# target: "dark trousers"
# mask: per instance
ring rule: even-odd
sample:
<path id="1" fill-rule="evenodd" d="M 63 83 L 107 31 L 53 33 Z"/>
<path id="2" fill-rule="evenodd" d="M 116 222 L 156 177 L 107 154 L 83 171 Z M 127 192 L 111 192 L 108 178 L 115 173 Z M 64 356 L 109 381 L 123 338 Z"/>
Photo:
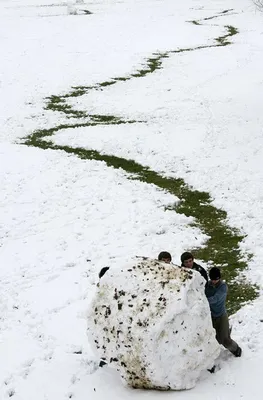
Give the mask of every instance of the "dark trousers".
<path id="1" fill-rule="evenodd" d="M 227 314 L 225 314 L 219 317 L 212 317 L 212 322 L 213 326 L 216 331 L 216 337 L 217 341 L 230 351 L 232 353 L 236 351 L 238 347 L 238 345 L 235 341 L 231 339 L 229 326 L 229 322 Z"/>

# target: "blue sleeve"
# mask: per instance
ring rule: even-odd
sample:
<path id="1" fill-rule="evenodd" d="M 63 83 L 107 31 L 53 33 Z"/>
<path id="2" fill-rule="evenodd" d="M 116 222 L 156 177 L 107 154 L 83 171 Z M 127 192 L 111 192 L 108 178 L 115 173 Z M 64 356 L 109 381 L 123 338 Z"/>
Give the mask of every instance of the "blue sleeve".
<path id="1" fill-rule="evenodd" d="M 219 303 L 217 302 L 222 302 L 226 300 L 227 292 L 227 288 L 226 284 L 224 284 L 220 286 L 217 291 L 216 294 L 210 297 L 207 297 L 210 305 L 213 305 Z"/>

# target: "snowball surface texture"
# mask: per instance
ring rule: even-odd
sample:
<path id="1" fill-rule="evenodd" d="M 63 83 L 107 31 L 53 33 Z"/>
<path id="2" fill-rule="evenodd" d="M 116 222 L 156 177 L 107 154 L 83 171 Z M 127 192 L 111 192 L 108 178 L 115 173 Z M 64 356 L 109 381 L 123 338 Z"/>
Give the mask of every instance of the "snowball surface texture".
<path id="1" fill-rule="evenodd" d="M 104 358 L 108 364 L 119 371 L 123 380 L 130 386 L 137 388 L 168 390 L 180 390 L 194 387 L 202 371 L 212 366 L 219 353 L 220 349 L 215 339 L 215 332 L 212 325 L 208 302 L 204 293 L 205 281 L 198 272 L 143 257 L 136 257 L 133 262 L 119 269 L 111 268 L 102 276 L 88 314 L 88 334 L 91 342 L 97 350 L 99 357 Z"/>

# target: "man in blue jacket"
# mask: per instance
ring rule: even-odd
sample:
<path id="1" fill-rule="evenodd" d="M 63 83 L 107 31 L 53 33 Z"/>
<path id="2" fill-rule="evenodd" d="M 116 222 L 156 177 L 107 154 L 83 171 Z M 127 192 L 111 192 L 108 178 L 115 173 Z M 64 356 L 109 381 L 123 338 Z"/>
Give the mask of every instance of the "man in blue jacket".
<path id="1" fill-rule="evenodd" d="M 211 312 L 213 326 L 216 331 L 216 337 L 217 341 L 230 351 L 234 356 L 239 357 L 241 356 L 242 350 L 235 341 L 231 339 L 230 333 L 228 316 L 226 310 L 225 305 L 227 294 L 228 289 L 226 283 L 221 280 L 221 274 L 219 268 L 213 267 L 208 274 L 210 279 L 205 288 L 205 293 L 208 300 Z"/>

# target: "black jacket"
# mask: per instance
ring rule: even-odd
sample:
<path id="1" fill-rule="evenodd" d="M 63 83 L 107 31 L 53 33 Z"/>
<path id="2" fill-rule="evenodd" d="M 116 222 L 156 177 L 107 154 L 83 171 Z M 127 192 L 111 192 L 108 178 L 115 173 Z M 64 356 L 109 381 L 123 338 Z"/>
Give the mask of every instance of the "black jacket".
<path id="1" fill-rule="evenodd" d="M 208 276 L 206 270 L 201 266 L 194 262 L 193 265 L 192 269 L 193 269 L 199 272 L 206 281 L 207 283 L 208 281 Z M 182 266 L 183 267 L 184 267 L 183 263 Z"/>
<path id="2" fill-rule="evenodd" d="M 208 281 L 208 276 L 206 270 L 201 266 L 194 262 L 192 269 L 193 269 L 199 272 L 203 277 L 206 281 L 207 283 Z"/>

